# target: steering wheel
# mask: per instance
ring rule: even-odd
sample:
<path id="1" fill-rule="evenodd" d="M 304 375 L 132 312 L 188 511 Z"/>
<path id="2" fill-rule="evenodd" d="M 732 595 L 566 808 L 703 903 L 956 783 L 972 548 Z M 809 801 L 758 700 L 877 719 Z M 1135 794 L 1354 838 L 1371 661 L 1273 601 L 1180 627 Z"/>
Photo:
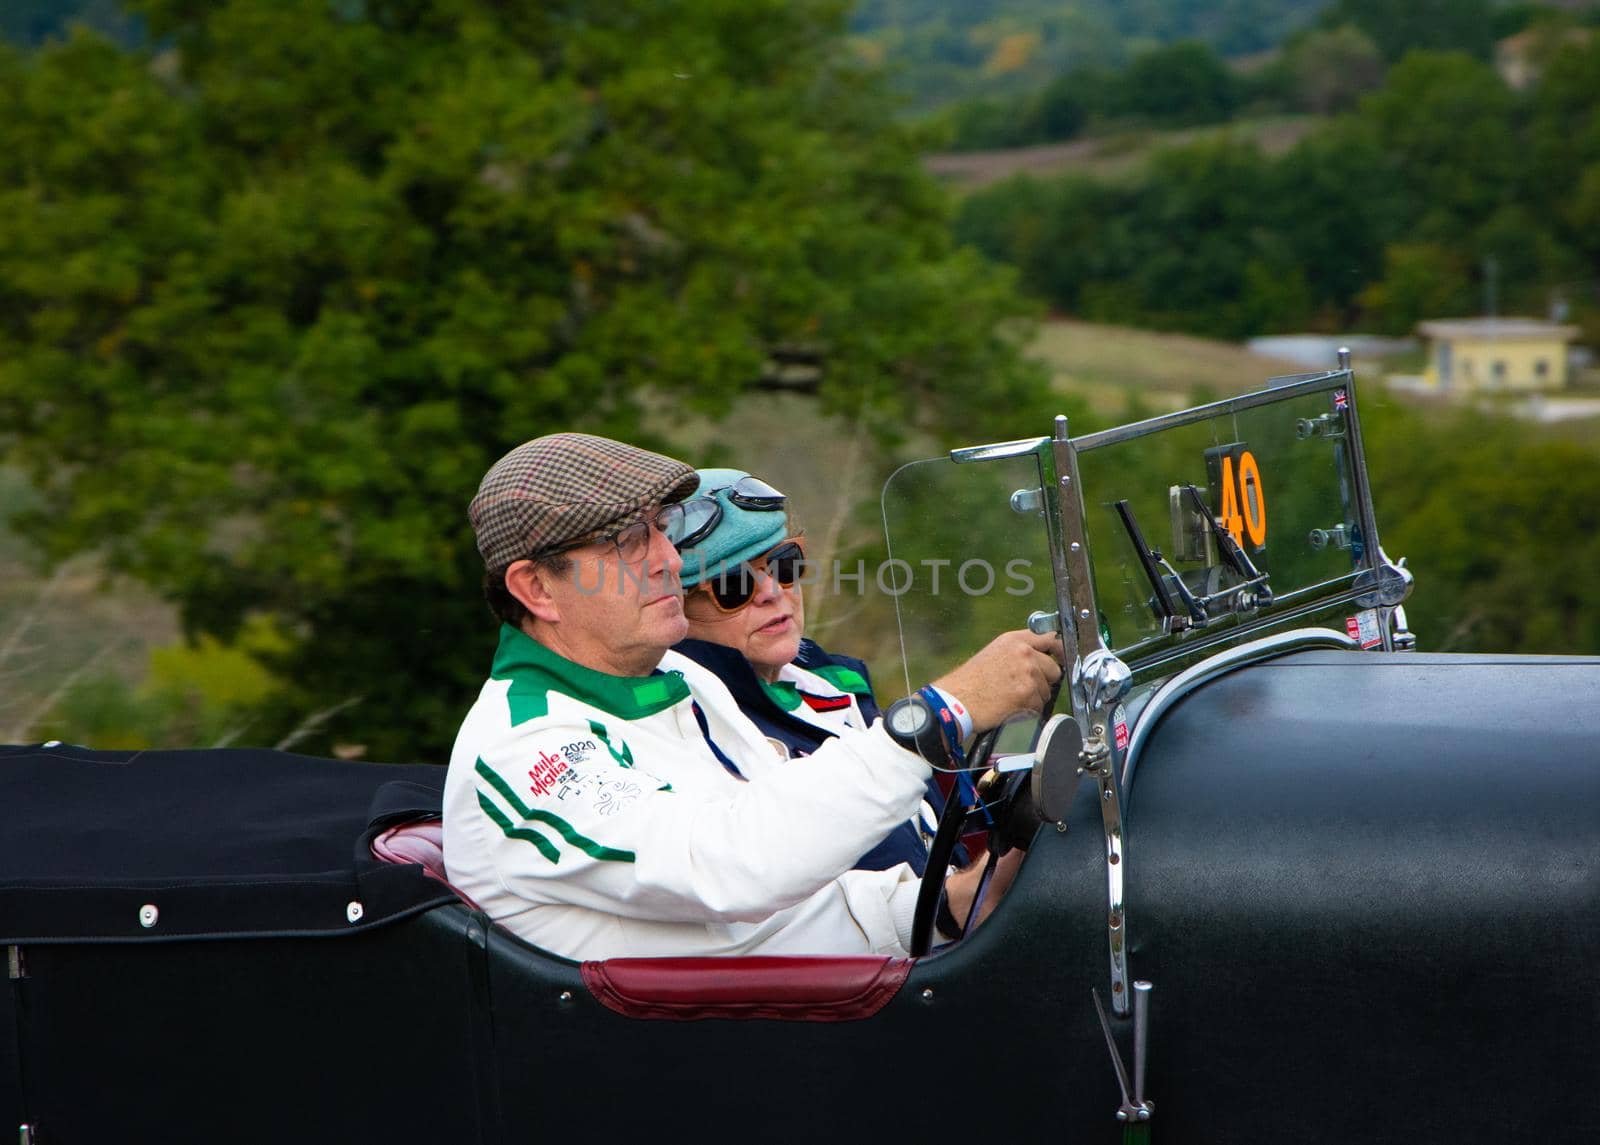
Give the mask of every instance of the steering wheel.
<path id="1" fill-rule="evenodd" d="M 993 870 L 1005 840 L 1016 840 L 1012 822 L 1025 804 L 1032 808 L 1028 793 L 1030 770 L 1022 770 L 1001 775 L 990 771 L 978 783 L 978 802 L 969 808 L 962 804 L 959 787 L 953 788 L 947 798 L 930 847 L 914 913 L 910 955 L 921 958 L 931 947 L 935 921 L 943 896 L 946 873 L 967 821 L 987 810 L 991 822 L 987 864 L 975 905 Z M 999 729 L 992 729 L 980 735 L 971 754 L 971 769 L 982 768 L 992 752 Z M 1016 825 L 1030 837 L 1039 820 L 1031 811 Z"/>
<path id="2" fill-rule="evenodd" d="M 1000 775 L 991 771 L 979 781 L 980 804 L 987 809 L 991 820 L 988 865 L 974 903 L 978 902 L 1002 850 L 1027 846 L 1040 823 L 1065 821 L 1081 780 L 1078 763 L 1084 741 L 1078 723 L 1067 713 L 1047 718 L 1034 740 L 1034 767 Z M 961 805 L 958 790 L 951 790 L 931 844 L 915 910 L 910 953 L 919 958 L 929 951 L 948 866 L 971 811 Z M 986 732 L 975 742 L 971 758 L 975 769 L 986 765 L 998 733 L 997 729 Z"/>

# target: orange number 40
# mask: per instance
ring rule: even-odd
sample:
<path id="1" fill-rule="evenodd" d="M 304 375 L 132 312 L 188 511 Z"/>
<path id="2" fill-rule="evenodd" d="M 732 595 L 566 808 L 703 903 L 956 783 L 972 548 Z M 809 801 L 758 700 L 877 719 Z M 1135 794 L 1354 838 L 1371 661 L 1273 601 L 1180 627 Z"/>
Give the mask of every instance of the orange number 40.
<path id="1" fill-rule="evenodd" d="M 1253 545 L 1259 547 L 1265 544 L 1267 533 L 1266 505 L 1259 468 L 1252 452 L 1244 450 L 1239 453 L 1237 471 L 1232 456 L 1222 457 L 1221 484 L 1221 517 L 1223 526 L 1242 547 L 1246 533 Z"/>

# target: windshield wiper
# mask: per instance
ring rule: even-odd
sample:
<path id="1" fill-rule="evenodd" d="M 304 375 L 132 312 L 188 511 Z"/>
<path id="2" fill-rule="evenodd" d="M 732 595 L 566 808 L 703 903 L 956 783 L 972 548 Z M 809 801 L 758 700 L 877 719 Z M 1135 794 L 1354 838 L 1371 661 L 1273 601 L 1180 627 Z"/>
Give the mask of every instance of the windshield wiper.
<path id="1" fill-rule="evenodd" d="M 1149 602 L 1164 631 L 1171 632 L 1192 623 L 1205 623 L 1206 608 L 1190 591 L 1181 578 L 1164 559 L 1159 550 L 1151 550 L 1147 544 L 1128 500 L 1116 501 L 1115 506 L 1138 556 L 1142 568 L 1155 594 Z M 1177 615 L 1163 570 L 1171 575 L 1189 615 L 1187 623 Z"/>
<path id="2" fill-rule="evenodd" d="M 1193 502 L 1196 510 L 1208 525 L 1217 543 L 1219 551 L 1229 567 L 1244 583 L 1235 588 L 1240 589 L 1256 588 L 1256 604 L 1271 604 L 1272 596 L 1267 575 L 1258 570 L 1242 547 L 1235 541 L 1232 535 L 1217 522 L 1195 484 L 1188 484 L 1183 487 Z"/>

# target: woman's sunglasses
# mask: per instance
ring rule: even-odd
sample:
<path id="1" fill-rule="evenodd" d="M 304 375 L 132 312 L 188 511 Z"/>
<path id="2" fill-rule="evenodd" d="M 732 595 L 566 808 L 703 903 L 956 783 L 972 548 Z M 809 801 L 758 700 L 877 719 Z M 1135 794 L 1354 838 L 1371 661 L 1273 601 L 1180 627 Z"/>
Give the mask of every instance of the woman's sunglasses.
<path id="1" fill-rule="evenodd" d="M 680 552 L 694 546 L 711 534 L 723 519 L 724 511 L 717 495 L 726 492 L 729 503 L 749 511 L 784 511 L 786 503 L 786 496 L 765 482 L 747 475 L 731 485 L 713 489 L 682 503 L 684 516 L 668 536 Z"/>
<path id="2" fill-rule="evenodd" d="M 691 589 L 691 593 L 703 590 L 717 609 L 725 614 L 738 612 L 750 603 L 758 589 L 758 574 L 763 572 L 785 588 L 792 587 L 804 573 L 805 566 L 803 545 L 799 537 L 786 540 L 761 556 L 742 563 L 736 568 L 707 579 Z"/>

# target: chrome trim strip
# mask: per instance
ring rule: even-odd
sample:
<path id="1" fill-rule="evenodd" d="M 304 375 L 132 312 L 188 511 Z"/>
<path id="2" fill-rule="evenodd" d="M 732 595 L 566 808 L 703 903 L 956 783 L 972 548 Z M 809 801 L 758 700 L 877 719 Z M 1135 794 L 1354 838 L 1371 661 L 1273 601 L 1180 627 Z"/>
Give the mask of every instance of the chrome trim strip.
<path id="1" fill-rule="evenodd" d="M 1104 646 L 1098 621 L 1095 591 L 1085 528 L 1085 512 L 1075 443 L 1069 436 L 1067 418 L 1057 416 L 1051 445 L 1056 476 L 1056 510 L 1060 526 L 1061 558 L 1066 567 L 1065 589 L 1069 599 L 1063 601 L 1062 633 L 1073 659 L 1066 678 L 1070 681 L 1073 713 L 1083 737 L 1082 771 L 1098 783 L 1107 877 L 1107 931 L 1112 1011 L 1119 1016 L 1128 1016 L 1131 1005 L 1127 959 L 1127 921 L 1124 888 L 1124 829 L 1119 789 L 1108 733 L 1110 711 L 1126 692 L 1132 672 Z"/>
<path id="2" fill-rule="evenodd" d="M 1174 663 L 1194 663 L 1199 659 L 1212 654 L 1208 650 L 1220 644 L 1239 642 L 1241 635 L 1248 636 L 1253 632 L 1263 633 L 1276 628 L 1281 635 L 1289 624 L 1354 605 L 1358 608 L 1362 591 L 1352 587 L 1339 595 L 1303 603 L 1299 607 L 1276 611 L 1270 616 L 1250 618 L 1224 617 L 1205 629 L 1190 630 L 1181 640 L 1164 646 L 1158 653 L 1137 660 L 1135 671 L 1141 681 L 1157 678 Z M 1125 651 L 1131 660 L 1136 650 L 1147 645 L 1135 645 Z M 1266 634 L 1256 639 L 1267 639 Z"/>
<path id="3" fill-rule="evenodd" d="M 1348 380 L 1348 371 L 1336 370 L 1304 377 L 1267 389 L 1224 399 L 1204 405 L 1085 435 L 1073 441 L 1078 451 L 1086 451 L 1132 439 L 1157 431 L 1202 421 L 1220 415 L 1284 400 L 1288 398 L 1335 388 Z"/>
<path id="4" fill-rule="evenodd" d="M 1389 561 L 1381 546 L 1372 499 L 1357 408 L 1357 395 L 1353 371 L 1345 388 L 1346 397 L 1345 418 L 1346 439 L 1351 452 L 1352 481 L 1362 533 L 1364 565 L 1371 571 L 1374 585 L 1381 584 L 1389 569 Z M 1385 606 L 1379 599 L 1379 626 L 1382 650 L 1393 651 L 1395 646 L 1390 619 L 1393 606 Z M 1341 349 L 1340 363 L 1348 368 L 1349 352 Z"/>
<path id="5" fill-rule="evenodd" d="M 1041 446 L 1047 444 L 1049 439 L 1040 437 L 954 449 L 950 453 L 951 460 L 958 464 L 1016 456 L 1038 452 Z"/>
<path id="6" fill-rule="evenodd" d="M 1124 758 L 1120 786 L 1124 801 L 1131 803 L 1132 783 L 1141 749 L 1151 736 L 1162 715 L 1181 699 L 1202 685 L 1233 670 L 1294 651 L 1330 647 L 1359 651 L 1359 642 L 1344 633 L 1326 628 L 1301 628 L 1265 637 L 1218 653 L 1168 680 L 1141 709 Z"/>

